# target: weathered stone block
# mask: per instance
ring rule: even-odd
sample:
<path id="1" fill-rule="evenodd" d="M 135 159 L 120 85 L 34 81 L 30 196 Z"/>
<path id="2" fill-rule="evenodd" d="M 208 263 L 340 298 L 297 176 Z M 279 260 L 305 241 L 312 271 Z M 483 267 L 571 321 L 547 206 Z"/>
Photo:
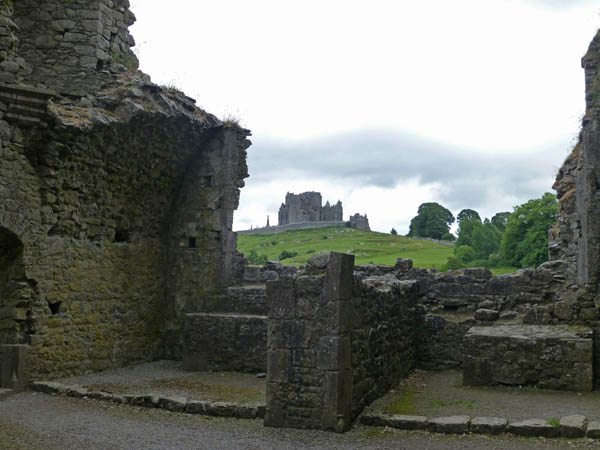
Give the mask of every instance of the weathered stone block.
<path id="1" fill-rule="evenodd" d="M 592 438 L 595 439 L 600 438 L 600 421 L 590 421 L 587 425 L 587 430 L 586 435 L 588 438 Z"/>
<path id="2" fill-rule="evenodd" d="M 411 430 L 425 430 L 427 427 L 427 418 L 424 416 L 398 415 L 396 414 L 390 417 L 388 421 L 387 426 L 400 429 Z"/>
<path id="3" fill-rule="evenodd" d="M 466 334 L 463 341 L 464 352 L 463 369 L 463 380 L 466 385 L 480 385 L 511 384 L 515 385 L 534 384 L 544 388 L 568 390 L 589 391 L 593 388 L 592 369 L 593 364 L 592 341 L 592 333 L 589 328 L 572 326 L 505 325 L 490 327 L 472 327 Z"/>
<path id="4" fill-rule="evenodd" d="M 334 252 L 330 252 L 329 257 L 326 274 L 325 294 L 328 299 L 335 300 L 340 300 L 349 299 L 352 295 L 354 261 L 356 256 Z"/>
<path id="5" fill-rule="evenodd" d="M 509 423 L 507 430 L 510 433 L 522 436 L 531 437 L 556 437 L 560 436 L 560 431 L 559 427 L 552 426 L 548 421 L 541 419 L 530 419 L 521 421 Z"/>
<path id="6" fill-rule="evenodd" d="M 449 416 L 447 417 L 441 417 L 428 419 L 427 424 L 429 430 L 436 432 L 454 434 L 463 434 L 469 432 L 470 418 L 469 416 Z"/>
<path id="7" fill-rule="evenodd" d="M 333 370 L 337 371 L 351 368 L 351 355 L 350 342 L 348 337 L 325 336 L 320 339 L 317 351 L 317 368 L 323 370 Z"/>
<path id="8" fill-rule="evenodd" d="M 470 432 L 474 433 L 489 434 L 499 434 L 505 432 L 508 424 L 507 420 L 503 418 L 493 417 L 476 417 L 471 420 Z"/>
<path id="9" fill-rule="evenodd" d="M 581 437 L 585 436 L 586 432 L 587 418 L 582 415 L 571 415 L 560 418 L 560 430 L 561 436 L 573 438 Z"/>
<path id="10" fill-rule="evenodd" d="M 294 280 L 286 278 L 274 281 L 270 281 L 266 283 L 267 307 L 267 313 L 270 318 L 278 319 L 291 319 L 295 317 L 296 299 L 294 291 Z"/>

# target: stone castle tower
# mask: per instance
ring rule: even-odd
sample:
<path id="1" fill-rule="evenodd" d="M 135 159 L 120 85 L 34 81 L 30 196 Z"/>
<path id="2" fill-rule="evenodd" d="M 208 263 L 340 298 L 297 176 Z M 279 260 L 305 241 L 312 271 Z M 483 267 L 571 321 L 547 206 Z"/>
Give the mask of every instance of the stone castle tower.
<path id="1" fill-rule="evenodd" d="M 310 222 L 335 221 L 343 221 L 343 209 L 342 204 L 339 200 L 334 206 L 328 202 L 322 207 L 322 197 L 320 193 L 311 191 L 302 193 L 297 195 L 289 192 L 286 194 L 285 203 L 280 206 L 278 217 L 278 222 L 279 226 L 297 223 Z"/>

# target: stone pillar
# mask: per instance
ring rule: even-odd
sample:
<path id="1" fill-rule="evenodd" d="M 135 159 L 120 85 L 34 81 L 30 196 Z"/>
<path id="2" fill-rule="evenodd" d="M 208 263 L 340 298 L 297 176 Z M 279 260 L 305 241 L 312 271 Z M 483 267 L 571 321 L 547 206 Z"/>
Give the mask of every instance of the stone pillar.
<path id="1" fill-rule="evenodd" d="M 351 349 L 348 331 L 350 300 L 352 295 L 354 256 L 337 253 L 330 253 L 324 278 L 322 273 L 301 276 L 295 279 L 282 279 L 267 283 L 268 330 L 267 359 L 267 406 L 265 420 L 266 426 L 320 429 L 342 432 L 350 428 L 352 416 L 352 386 Z"/>
<path id="2" fill-rule="evenodd" d="M 28 384 L 28 345 L 0 345 L 0 388 L 7 389 L 5 388 L 21 390 L 26 388 Z"/>

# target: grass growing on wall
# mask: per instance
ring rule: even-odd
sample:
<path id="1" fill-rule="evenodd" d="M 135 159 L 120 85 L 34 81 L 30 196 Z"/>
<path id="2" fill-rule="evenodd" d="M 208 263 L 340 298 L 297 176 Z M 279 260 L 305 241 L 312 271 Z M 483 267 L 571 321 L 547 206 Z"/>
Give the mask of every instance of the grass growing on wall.
<path id="1" fill-rule="evenodd" d="M 383 233 L 366 231 L 343 227 L 329 227 L 312 229 L 288 231 L 283 233 L 266 235 L 238 235 L 238 250 L 247 257 L 253 249 L 257 255 L 265 255 L 268 260 L 278 260 L 281 255 L 297 253 L 297 255 L 280 261 L 286 265 L 303 265 L 314 254 L 323 251 L 332 251 L 355 254 L 356 258 L 355 263 L 359 265 L 371 263 L 377 264 L 394 265 L 398 258 L 405 258 L 412 259 L 416 267 L 427 268 L 440 268 L 453 253 L 453 247 L 426 240 L 410 238 Z"/>

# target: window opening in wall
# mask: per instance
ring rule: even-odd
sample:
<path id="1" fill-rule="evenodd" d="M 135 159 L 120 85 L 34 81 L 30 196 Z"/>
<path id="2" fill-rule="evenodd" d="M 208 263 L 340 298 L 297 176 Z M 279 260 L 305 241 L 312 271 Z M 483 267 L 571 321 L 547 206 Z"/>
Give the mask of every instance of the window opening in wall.
<path id="1" fill-rule="evenodd" d="M 117 229 L 115 232 L 114 241 L 117 242 L 129 242 L 130 238 L 129 233 L 129 231 L 124 229 Z"/>
<path id="2" fill-rule="evenodd" d="M 57 315 L 62 313 L 61 302 L 62 301 L 57 301 L 59 302 L 52 303 L 48 302 L 48 305 L 52 315 Z"/>
<path id="3" fill-rule="evenodd" d="M 196 237 L 190 237 L 189 240 L 189 248 L 197 248 L 197 244 Z"/>

